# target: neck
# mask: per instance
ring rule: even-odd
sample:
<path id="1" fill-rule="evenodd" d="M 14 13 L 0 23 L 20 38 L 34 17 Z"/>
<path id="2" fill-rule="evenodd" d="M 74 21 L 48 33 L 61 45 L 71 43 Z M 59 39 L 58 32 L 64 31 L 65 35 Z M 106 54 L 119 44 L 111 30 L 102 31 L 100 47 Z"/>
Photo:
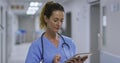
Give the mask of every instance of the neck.
<path id="1" fill-rule="evenodd" d="M 58 39 L 58 34 L 54 32 L 46 30 L 45 35 L 47 38 L 52 39 Z"/>
<path id="2" fill-rule="evenodd" d="M 48 38 L 56 47 L 58 47 L 59 39 L 59 37 L 57 33 L 47 30 L 46 31 L 44 36 Z"/>

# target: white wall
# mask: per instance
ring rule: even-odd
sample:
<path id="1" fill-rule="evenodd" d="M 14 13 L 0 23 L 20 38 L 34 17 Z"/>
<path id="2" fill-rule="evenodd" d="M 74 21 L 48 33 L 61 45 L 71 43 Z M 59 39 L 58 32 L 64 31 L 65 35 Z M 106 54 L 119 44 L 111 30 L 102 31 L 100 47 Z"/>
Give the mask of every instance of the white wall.
<path id="1" fill-rule="evenodd" d="M 1 24 L 2 20 L 2 6 L 0 6 L 0 57 L 0 62 L 2 62 L 2 45 L 1 47 L 2 43 L 2 31 L 3 29 L 1 28 L 2 26 Z"/>
<path id="2" fill-rule="evenodd" d="M 7 37 L 6 35 L 6 40 L 8 51 L 8 55 L 10 55 L 11 51 L 14 46 L 16 42 L 16 32 L 18 29 L 18 18 L 10 9 L 7 13 L 7 17 L 6 26 L 7 27 L 6 30 Z"/>
<path id="3" fill-rule="evenodd" d="M 102 17 L 102 7 L 105 6 L 106 6 L 106 15 L 107 19 L 106 34 L 106 40 L 105 44 L 101 43 L 101 52 L 102 50 L 101 55 L 101 62 L 104 63 L 119 63 L 120 61 L 120 27 L 119 29 L 120 25 L 120 0 L 101 0 L 101 23 L 103 18 Z"/>
<path id="4" fill-rule="evenodd" d="M 72 37 L 74 40 L 77 47 L 77 54 L 78 52 L 82 53 L 89 52 L 90 48 L 89 50 L 89 41 L 90 43 L 89 39 L 90 41 L 89 36 L 89 31 L 90 33 L 89 28 L 89 6 L 87 2 L 85 1 L 87 0 L 70 0 L 64 3 L 63 4 L 66 12 L 71 12 L 72 16 Z"/>
<path id="5" fill-rule="evenodd" d="M 1 37 L 0 44 L 0 50 L 1 48 L 0 55 L 0 63 L 6 63 L 10 55 L 12 48 L 12 46 L 15 42 L 15 32 L 17 28 L 17 19 L 16 15 L 12 14 L 14 13 L 10 11 L 8 7 L 8 5 L 6 1 L 7 0 L 0 0 L 0 6 L 1 6 L 3 10 L 1 16 L 2 14 L 1 19 L 2 19 L 1 22 L 2 20 L 1 24 L 2 24 L 4 28 L 2 34 L 3 35 L 0 35 L 1 36 L 0 39 Z"/>
<path id="6" fill-rule="evenodd" d="M 38 16 L 36 16 L 35 21 L 35 33 L 36 31 L 35 36 L 36 39 L 39 38 L 44 31 L 44 29 L 41 29 L 39 23 L 40 25 L 40 17 Z"/>
<path id="7" fill-rule="evenodd" d="M 71 0 L 69 1 L 64 3 L 65 11 L 68 12 L 72 12 L 72 37 L 75 41 L 78 49 L 78 52 L 88 52 L 89 50 L 89 5 L 85 2 L 87 1 L 82 0 L 84 1 L 77 0 L 73 0 L 75 1 Z"/>
<path id="8" fill-rule="evenodd" d="M 2 0 L 3 1 L 0 0 L 0 7 L 2 7 L 2 10 L 0 18 L 1 16 L 1 23 L 0 24 L 2 24 L 2 25 L 4 29 L 3 29 L 1 34 L 0 35 L 1 40 L 0 41 L 0 51 L 1 49 L 0 54 L 1 58 L 0 56 L 0 62 L 5 63 L 6 61 L 6 13 L 5 15 L 6 11 L 7 8 L 5 7 L 7 6 L 6 2 Z M 3 3 L 4 3 L 4 4 L 3 5 Z"/>
<path id="9" fill-rule="evenodd" d="M 113 54 L 118 55 L 120 56 L 120 50 L 119 46 L 120 42 L 120 37 L 119 39 L 120 35 L 120 32 L 119 34 L 120 30 L 119 27 L 120 27 L 119 23 L 120 25 L 120 20 L 119 22 L 120 18 L 120 0 L 105 0 L 107 1 L 101 0 L 101 2 L 102 6 L 101 4 L 102 7 L 105 6 L 107 7 L 106 12 L 107 10 L 107 16 L 106 14 L 107 18 L 107 22 L 106 35 L 106 43 L 107 44 L 103 45 L 102 50 L 109 52 Z M 112 7 L 117 5 L 118 3 L 119 8 L 117 11 L 115 7 L 114 8 Z M 102 21 L 102 18 L 101 19 Z"/>
<path id="10" fill-rule="evenodd" d="M 6 1 L 7 0 L 0 0 L 0 7 L 2 5 L 3 6 L 7 4 Z M 4 4 L 3 5 L 3 3 L 4 3 Z"/>

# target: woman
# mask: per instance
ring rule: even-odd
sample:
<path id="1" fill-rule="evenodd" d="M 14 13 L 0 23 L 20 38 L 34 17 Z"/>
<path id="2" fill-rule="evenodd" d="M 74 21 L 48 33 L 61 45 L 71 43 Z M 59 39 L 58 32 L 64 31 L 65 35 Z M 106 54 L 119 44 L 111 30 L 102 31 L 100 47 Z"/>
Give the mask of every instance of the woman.
<path id="1" fill-rule="evenodd" d="M 26 63 L 40 63 L 42 61 L 45 63 L 62 63 L 67 62 L 65 63 L 70 63 L 74 62 L 81 63 L 83 62 L 80 57 L 76 58 L 71 58 L 74 54 L 75 56 L 76 48 L 72 39 L 70 38 L 59 34 L 58 32 L 62 25 L 64 18 L 64 10 L 63 6 L 62 6 L 58 3 L 56 3 L 52 1 L 49 2 L 47 2 L 43 8 L 40 16 L 40 27 L 45 29 L 45 31 L 41 36 L 41 37 L 37 39 L 37 40 L 32 43 L 29 49 L 28 54 L 26 59 Z"/>

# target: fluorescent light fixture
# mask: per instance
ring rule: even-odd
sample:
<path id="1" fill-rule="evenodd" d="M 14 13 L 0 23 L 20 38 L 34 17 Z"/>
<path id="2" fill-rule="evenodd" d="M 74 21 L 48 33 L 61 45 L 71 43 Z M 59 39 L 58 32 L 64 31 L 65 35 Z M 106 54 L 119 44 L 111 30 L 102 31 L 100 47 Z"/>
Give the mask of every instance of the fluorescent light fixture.
<path id="1" fill-rule="evenodd" d="M 29 7 L 28 10 L 34 10 L 36 11 L 40 8 L 38 7 Z"/>
<path id="2" fill-rule="evenodd" d="M 30 2 L 30 5 L 26 13 L 28 15 L 32 15 L 36 13 L 39 9 L 40 6 L 42 6 L 42 3 L 36 2 Z"/>
<path id="3" fill-rule="evenodd" d="M 32 15 L 36 13 L 36 11 L 40 8 L 38 7 L 29 7 L 27 11 L 28 16 L 29 15 Z"/>
<path id="4" fill-rule="evenodd" d="M 41 6 L 42 4 L 43 3 L 35 2 L 30 2 L 30 6 Z"/>
<path id="5" fill-rule="evenodd" d="M 29 10 L 25 13 L 28 15 L 33 15 L 37 12 L 33 10 Z"/>

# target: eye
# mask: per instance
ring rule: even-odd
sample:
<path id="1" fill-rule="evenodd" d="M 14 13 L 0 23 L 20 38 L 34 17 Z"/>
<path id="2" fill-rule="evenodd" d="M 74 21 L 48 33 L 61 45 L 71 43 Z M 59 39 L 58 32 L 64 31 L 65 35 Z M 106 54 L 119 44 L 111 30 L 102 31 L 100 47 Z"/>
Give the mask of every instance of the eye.
<path id="1" fill-rule="evenodd" d="M 63 20 L 59 21 L 62 23 L 63 23 Z"/>
<path id="2" fill-rule="evenodd" d="M 59 21 L 57 18 L 55 19 L 54 20 L 55 23 Z"/>
<path id="3" fill-rule="evenodd" d="M 57 22 L 57 20 L 54 20 L 54 22 Z"/>

